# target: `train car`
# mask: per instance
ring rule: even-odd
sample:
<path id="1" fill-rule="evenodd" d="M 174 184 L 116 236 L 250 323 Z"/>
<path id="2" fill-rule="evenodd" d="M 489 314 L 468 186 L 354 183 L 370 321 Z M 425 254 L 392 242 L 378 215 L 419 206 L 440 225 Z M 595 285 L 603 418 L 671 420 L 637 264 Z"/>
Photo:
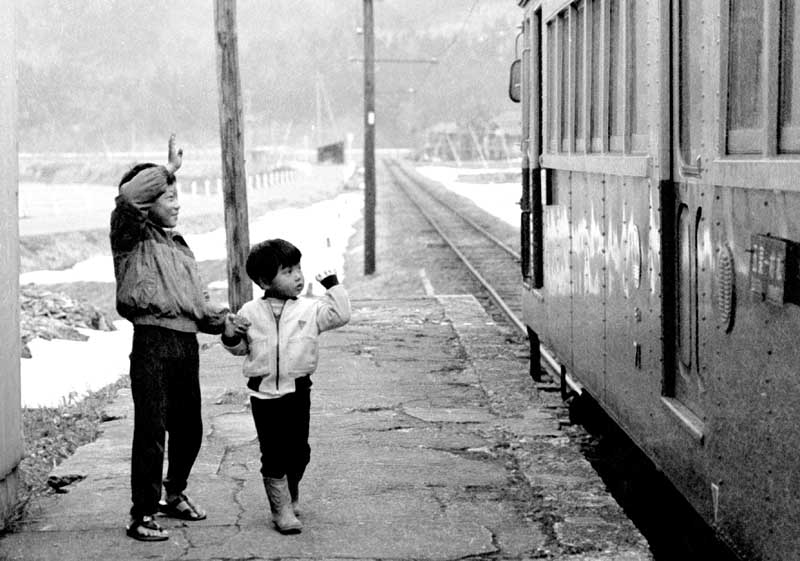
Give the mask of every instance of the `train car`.
<path id="1" fill-rule="evenodd" d="M 510 94 L 522 101 L 523 166 L 521 229 L 524 320 L 532 343 L 532 364 L 550 365 L 571 388 L 588 392 L 658 466 L 700 514 L 743 560 L 800 560 L 800 160 L 800 2 L 785 0 L 516 0 L 524 12 Z"/>

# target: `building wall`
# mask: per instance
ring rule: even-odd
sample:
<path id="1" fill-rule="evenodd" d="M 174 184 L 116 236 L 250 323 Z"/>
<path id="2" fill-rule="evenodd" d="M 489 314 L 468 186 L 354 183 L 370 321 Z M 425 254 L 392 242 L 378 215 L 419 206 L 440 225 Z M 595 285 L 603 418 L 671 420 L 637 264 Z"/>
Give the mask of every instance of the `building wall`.
<path id="1" fill-rule="evenodd" d="M 0 339 L 0 529 L 4 526 L 6 518 L 14 508 L 19 480 L 17 468 L 23 452 L 21 414 L 19 313 L 18 189 L 17 134 L 17 99 L 16 84 L 14 0 L 0 0 L 0 331 L 3 335 Z"/>

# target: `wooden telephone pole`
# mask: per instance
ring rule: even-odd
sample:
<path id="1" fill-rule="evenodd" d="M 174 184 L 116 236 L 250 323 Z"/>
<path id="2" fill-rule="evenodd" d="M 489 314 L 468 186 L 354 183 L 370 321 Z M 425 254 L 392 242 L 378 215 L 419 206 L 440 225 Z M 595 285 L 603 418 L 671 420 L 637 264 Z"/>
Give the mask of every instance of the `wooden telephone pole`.
<path id="1" fill-rule="evenodd" d="M 375 223 L 376 201 L 375 138 L 375 61 L 403 64 L 416 63 L 435 64 L 439 62 L 435 58 L 417 59 L 395 58 L 387 58 L 375 59 L 375 44 L 373 0 L 363 0 L 364 72 L 364 194 L 364 275 L 372 275 L 375 271 Z M 351 62 L 363 62 L 359 57 L 350 57 Z M 406 92 L 412 93 L 414 89 L 410 89 Z"/>
<path id="2" fill-rule="evenodd" d="M 365 230 L 364 275 L 370 275 L 375 272 L 375 218 L 376 196 L 375 157 L 375 61 L 373 0 L 364 0 L 363 4 L 364 16 L 363 28 L 364 38 L 364 180 L 365 184 L 364 201 Z"/>
<path id="3" fill-rule="evenodd" d="M 242 101 L 238 59 L 238 47 L 236 25 L 236 0 L 215 0 L 214 8 L 217 49 L 217 67 L 219 95 L 220 136 L 227 252 L 228 292 L 230 308 L 237 312 L 243 304 L 252 298 L 252 284 L 244 271 L 250 244 L 244 156 Z"/>

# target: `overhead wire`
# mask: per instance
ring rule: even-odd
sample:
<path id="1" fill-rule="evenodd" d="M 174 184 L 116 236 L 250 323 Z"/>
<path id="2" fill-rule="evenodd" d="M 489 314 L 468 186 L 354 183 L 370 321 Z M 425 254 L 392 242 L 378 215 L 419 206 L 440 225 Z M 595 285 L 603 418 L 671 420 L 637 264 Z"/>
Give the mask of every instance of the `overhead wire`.
<path id="1" fill-rule="evenodd" d="M 434 57 L 430 57 L 434 60 L 441 61 L 447 54 L 458 42 L 462 38 L 467 25 L 477 7 L 481 0 L 473 0 L 469 10 L 462 21 L 458 31 L 448 44 Z M 430 64 L 422 76 L 416 87 L 409 87 L 408 91 L 420 91 L 430 77 L 434 64 Z M 393 13 L 407 24 L 411 22 L 409 18 L 392 5 L 386 3 L 386 7 L 390 9 Z"/>
<path id="2" fill-rule="evenodd" d="M 463 36 L 466 27 L 475 9 L 480 2 L 480 0 L 474 0 L 468 12 L 464 18 L 458 32 L 456 34 L 450 42 L 435 58 L 437 61 L 441 61 L 445 56 Z M 433 70 L 434 65 L 430 65 L 423 75 L 420 82 L 415 89 L 419 92 L 429 78 Z"/>

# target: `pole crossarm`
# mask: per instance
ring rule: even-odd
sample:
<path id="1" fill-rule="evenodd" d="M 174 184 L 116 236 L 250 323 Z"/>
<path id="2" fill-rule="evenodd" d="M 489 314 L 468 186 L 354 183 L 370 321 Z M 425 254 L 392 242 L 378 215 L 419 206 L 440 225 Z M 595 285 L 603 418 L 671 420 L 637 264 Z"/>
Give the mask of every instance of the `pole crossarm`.
<path id="1" fill-rule="evenodd" d="M 428 59 L 422 58 L 374 58 L 373 61 L 377 63 L 387 63 L 410 64 L 438 64 L 439 60 L 433 57 Z M 352 56 L 347 59 L 351 62 L 363 63 L 365 59 L 361 57 Z"/>
<path id="2" fill-rule="evenodd" d="M 375 91 L 376 96 L 393 96 L 412 95 L 416 93 L 416 88 L 408 88 L 406 89 L 397 90 L 391 91 Z"/>

